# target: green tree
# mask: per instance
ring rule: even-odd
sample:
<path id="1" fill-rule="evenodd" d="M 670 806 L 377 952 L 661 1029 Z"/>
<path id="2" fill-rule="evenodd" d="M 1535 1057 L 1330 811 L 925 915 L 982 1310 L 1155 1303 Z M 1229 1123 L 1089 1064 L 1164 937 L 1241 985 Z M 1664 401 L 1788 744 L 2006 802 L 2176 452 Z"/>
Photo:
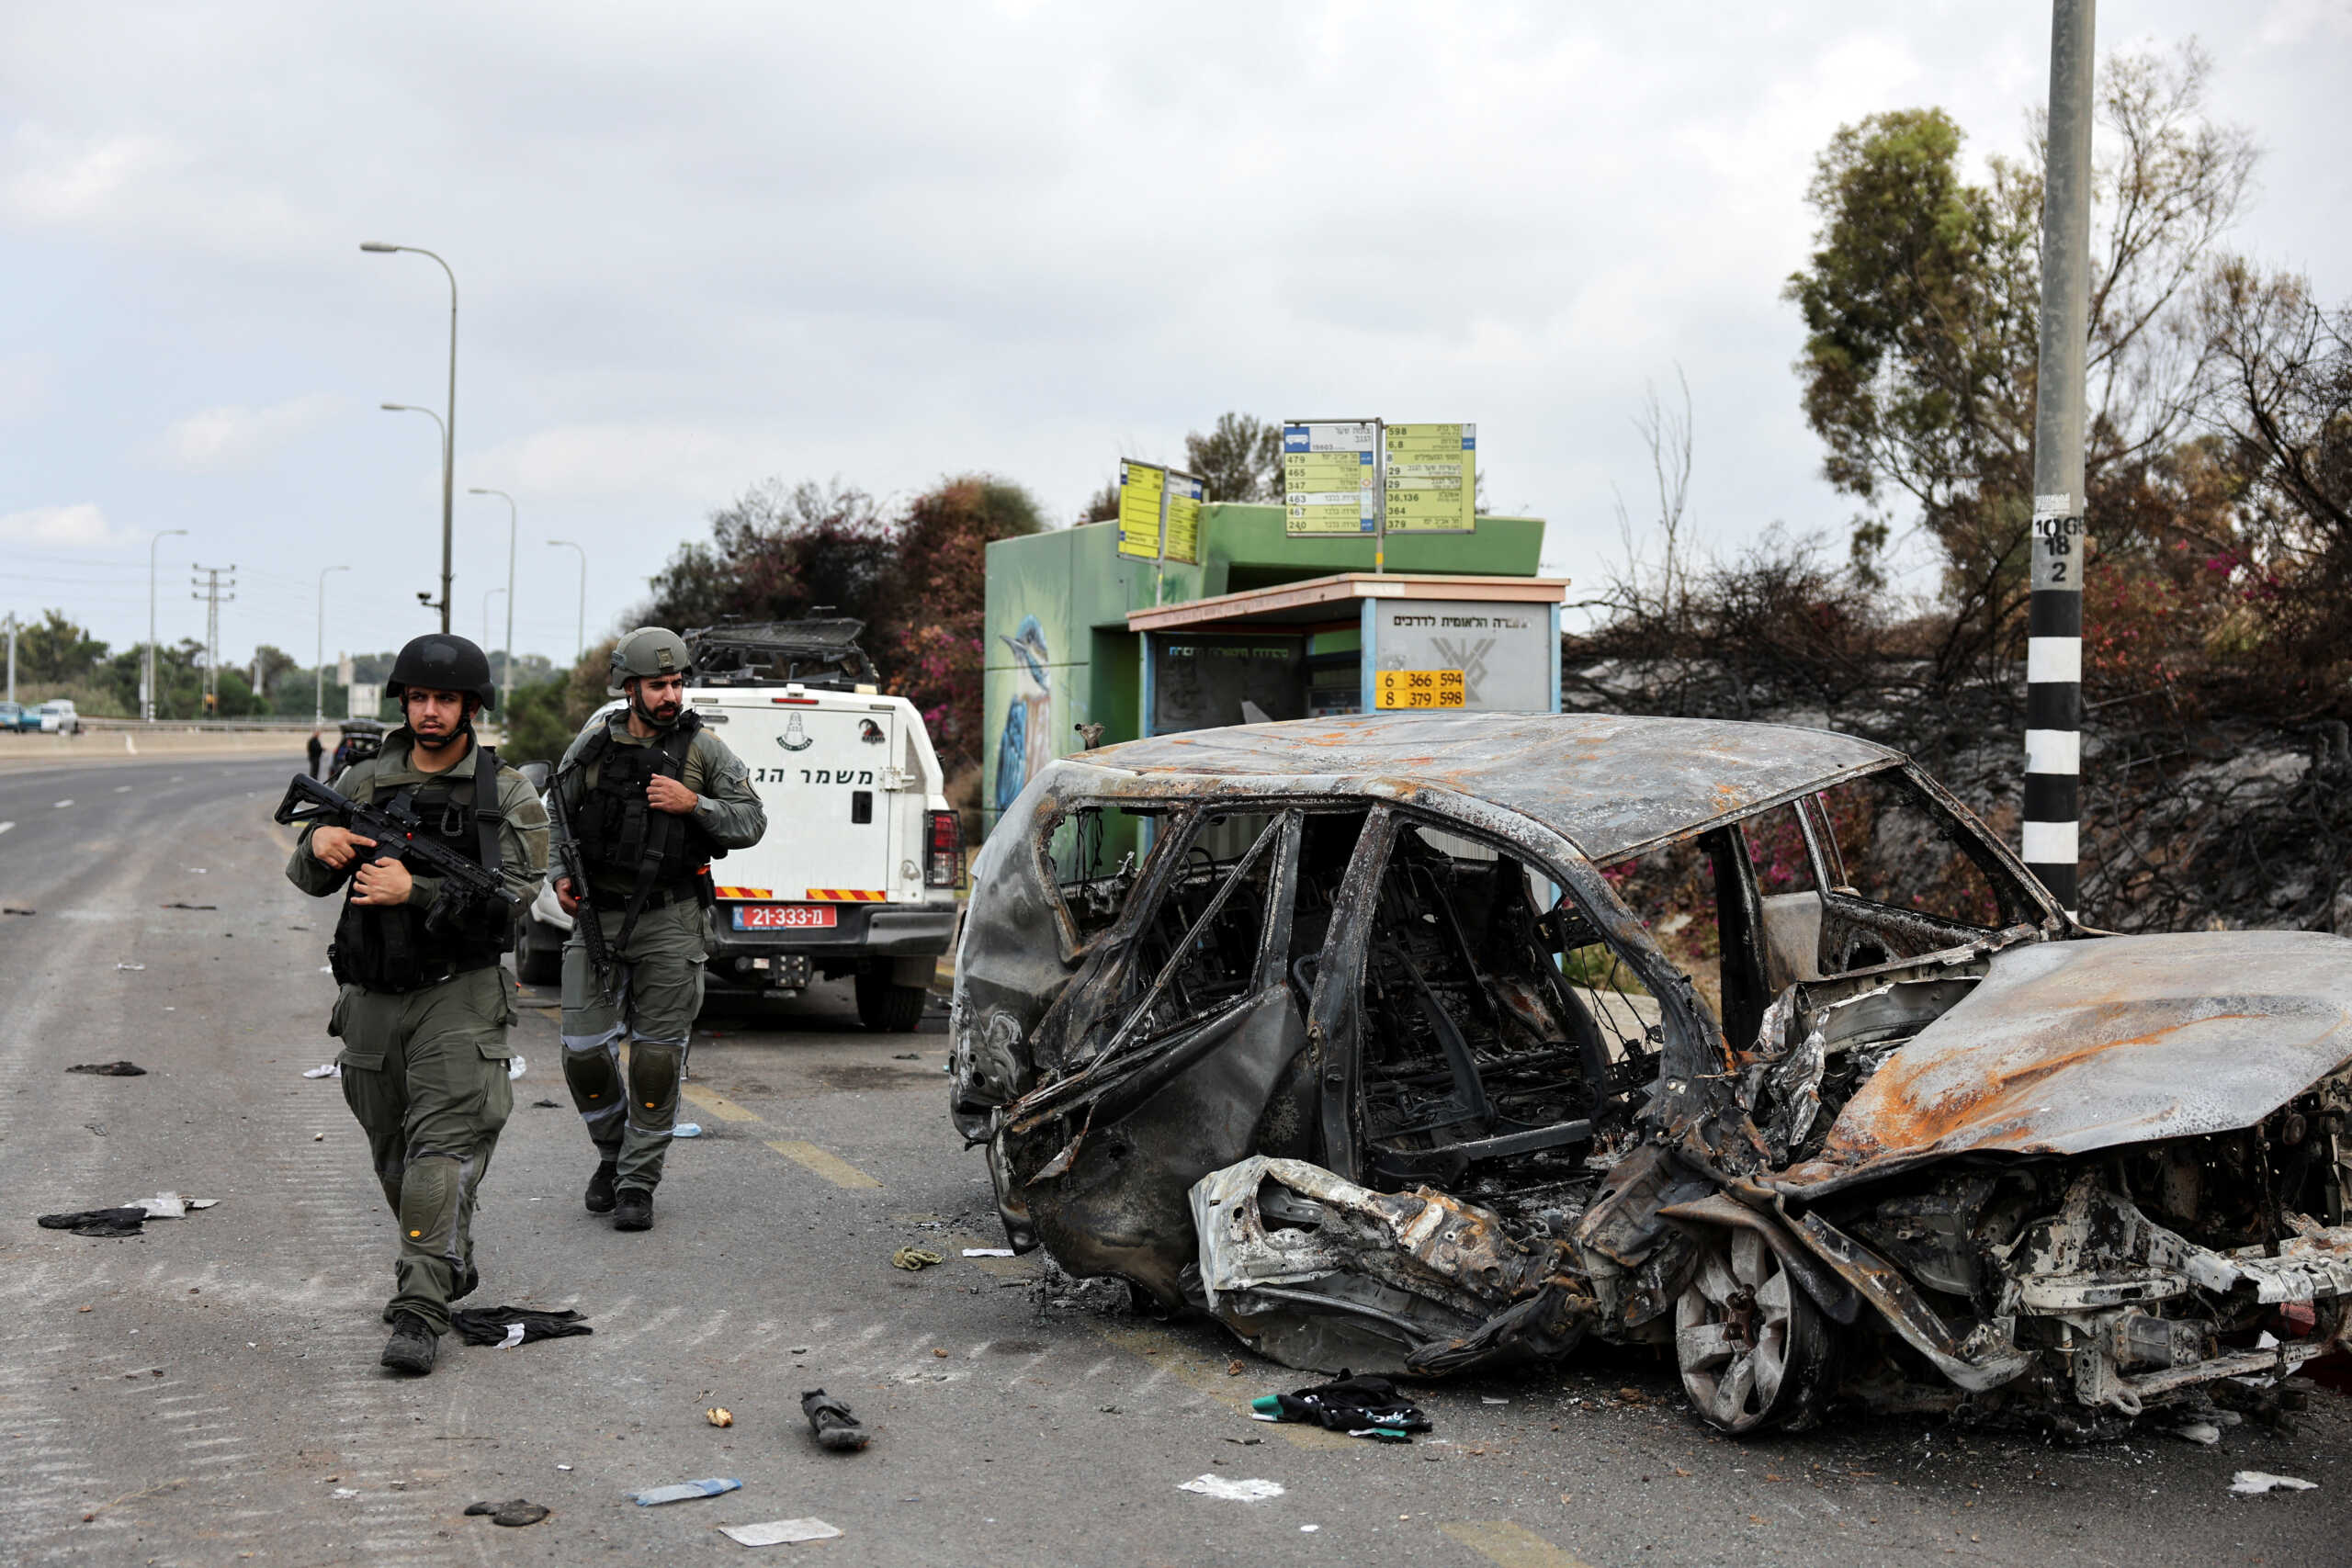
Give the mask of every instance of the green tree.
<path id="1" fill-rule="evenodd" d="M 1893 526 L 1912 512 L 1943 549 L 1959 599 L 1996 614 L 2013 599 L 2030 517 L 2031 435 L 2037 365 L 2042 140 L 2038 126 L 2026 158 L 1992 158 L 1989 182 L 1971 185 L 1960 173 L 1961 129 L 1941 109 L 1893 110 L 1840 130 L 1822 154 L 1807 197 L 1822 220 L 1811 262 L 1787 284 L 1808 333 L 1798 367 L 1808 423 L 1826 446 L 1825 477 L 1864 505 L 1852 538 L 1855 562 L 1868 573 Z M 2112 55 L 2100 71 L 2088 367 L 2087 484 L 2092 515 L 2129 513 L 2153 466 L 2190 434 L 2203 357 L 2187 326 L 2188 288 L 2244 203 L 2256 154 L 2246 131 L 2207 123 L 2201 111 L 2211 63 L 2192 42 L 2169 56 Z"/>
<path id="2" fill-rule="evenodd" d="M 880 593 L 896 559 L 893 535 L 870 495 L 851 486 L 806 482 L 789 488 L 773 478 L 750 489 L 709 517 L 710 537 L 683 546 L 651 582 L 652 598 L 640 613 L 640 621 L 683 630 L 730 617 L 755 621 L 799 617 L 820 606 L 871 623 L 881 615 Z"/>
<path id="3" fill-rule="evenodd" d="M 1272 501 L 1281 495 L 1281 428 L 1278 423 L 1262 422 L 1252 416 L 1230 412 L 1220 415 L 1208 434 L 1191 433 L 1185 437 L 1186 467 L 1204 480 L 1210 502 Z"/>
<path id="4" fill-rule="evenodd" d="M 59 609 L 45 609 L 40 620 L 25 625 L 17 636 L 17 672 L 20 682 L 66 683 L 90 680 L 108 659 L 108 647 Z"/>

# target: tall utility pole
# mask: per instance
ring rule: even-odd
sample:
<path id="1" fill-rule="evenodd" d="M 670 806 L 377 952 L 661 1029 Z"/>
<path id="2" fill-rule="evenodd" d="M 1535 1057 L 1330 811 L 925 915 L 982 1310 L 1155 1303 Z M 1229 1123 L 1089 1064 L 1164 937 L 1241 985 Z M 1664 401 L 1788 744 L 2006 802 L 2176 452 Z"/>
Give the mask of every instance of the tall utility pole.
<path id="1" fill-rule="evenodd" d="M 442 564 L 439 599 L 440 630 L 446 634 L 451 629 L 451 604 L 453 521 L 454 412 L 456 381 L 458 298 L 453 271 L 445 260 L 433 252 L 418 247 L 379 242 L 361 243 L 361 251 L 373 254 L 415 254 L 428 257 L 441 266 L 448 279 L 450 293 L 450 326 L 447 392 L 444 427 L 444 457 L 442 525 Z"/>
<path id="2" fill-rule="evenodd" d="M 514 595 L 517 508 L 514 498 L 505 491 L 492 488 L 469 487 L 470 494 L 497 496 L 506 502 L 510 513 L 509 557 L 509 578 L 506 590 L 504 649 L 500 686 L 500 712 L 506 712 L 511 702 L 513 661 L 513 627 Z"/>
<path id="3" fill-rule="evenodd" d="M 155 716 L 155 699 L 158 665 L 156 587 L 157 547 L 162 537 L 187 535 L 187 529 L 160 530 L 151 540 L 150 605 L 150 635 L 147 645 L 141 696 L 142 719 L 152 722 Z"/>
<path id="4" fill-rule="evenodd" d="M 219 607 L 222 602 L 233 602 L 233 592 L 224 594 L 221 573 L 234 573 L 234 564 L 225 568 L 193 567 L 194 571 L 206 574 L 206 581 L 197 585 L 201 591 L 192 592 L 191 598 L 206 601 L 208 606 L 204 707 L 206 718 L 218 715 L 219 630 Z M 232 589 L 235 581 L 232 576 L 227 586 Z"/>
<path id="5" fill-rule="evenodd" d="M 2070 914 L 2078 907 L 2081 727 L 2082 579 L 2086 551 L 2084 457 L 2093 120 L 2095 0 L 2053 0 L 2034 457 L 2022 859 Z"/>
<path id="6" fill-rule="evenodd" d="M 571 548 L 580 555 L 579 604 L 576 635 L 575 665 L 584 654 L 585 581 L 587 568 L 587 557 L 584 547 L 571 541 L 548 540 L 548 546 Z"/>
<path id="7" fill-rule="evenodd" d="M 16 660 L 18 626 L 18 616 L 12 611 L 6 615 L 6 700 L 13 705 L 16 700 Z"/>
<path id="8" fill-rule="evenodd" d="M 317 638 L 314 649 L 314 728 L 322 728 L 323 716 L 323 634 L 325 578 L 334 571 L 352 570 L 347 566 L 332 566 L 322 570 L 319 581 L 317 630 Z"/>

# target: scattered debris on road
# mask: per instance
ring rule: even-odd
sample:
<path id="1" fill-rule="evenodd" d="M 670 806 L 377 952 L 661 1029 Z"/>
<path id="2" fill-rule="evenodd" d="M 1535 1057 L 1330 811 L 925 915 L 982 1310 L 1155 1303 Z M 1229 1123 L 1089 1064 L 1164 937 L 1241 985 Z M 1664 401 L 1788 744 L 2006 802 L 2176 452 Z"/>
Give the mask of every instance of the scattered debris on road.
<path id="1" fill-rule="evenodd" d="M 801 1404 L 812 1434 L 820 1447 L 836 1451 L 857 1451 L 866 1448 L 871 1437 L 846 1403 L 820 1388 L 803 1392 Z"/>
<path id="2" fill-rule="evenodd" d="M 147 967 L 144 964 L 119 962 L 115 965 L 117 972 L 142 972 Z"/>
<path id="3" fill-rule="evenodd" d="M 581 1313 L 572 1310 L 548 1311 L 502 1305 L 494 1307 L 460 1310 L 451 1314 L 451 1326 L 468 1344 L 506 1348 L 546 1339 L 594 1333 Z"/>
<path id="4" fill-rule="evenodd" d="M 1220 1499 L 1248 1502 L 1261 1501 L 1284 1495 L 1285 1489 L 1281 1483 L 1269 1480 L 1255 1478 L 1229 1480 L 1211 1474 L 1204 1474 L 1179 1485 L 1177 1489 Z"/>
<path id="5" fill-rule="evenodd" d="M 734 1418 L 730 1411 L 722 1406 L 714 1406 L 705 1410 L 706 1419 L 710 1426 L 718 1427 L 731 1427 L 734 1424 Z"/>
<path id="6" fill-rule="evenodd" d="M 718 1527 L 722 1534 L 746 1547 L 803 1542 L 838 1538 L 843 1531 L 815 1517 L 734 1526 Z"/>
<path id="7" fill-rule="evenodd" d="M 518 1498 L 503 1502 L 479 1501 L 469 1506 L 463 1512 L 469 1516 L 489 1516 L 494 1525 L 519 1528 L 537 1523 L 550 1516 L 551 1511 L 548 1507 Z"/>
<path id="8" fill-rule="evenodd" d="M 967 1258 L 1012 1258 L 1016 1255 L 1011 1247 L 967 1247 L 962 1249 L 961 1255 Z"/>
<path id="9" fill-rule="evenodd" d="M 217 911 L 218 906 L 210 904 L 199 904 L 182 901 L 174 901 L 161 904 L 161 908 L 195 911 Z"/>
<path id="10" fill-rule="evenodd" d="M 119 1238 L 142 1235 L 144 1223 L 151 1219 L 178 1219 L 191 1210 L 213 1207 L 219 1200 L 185 1198 L 175 1193 L 167 1192 L 113 1208 L 62 1213 L 37 1216 L 36 1224 L 42 1228 L 71 1231 L 74 1235 L 96 1238 Z"/>
<path id="11" fill-rule="evenodd" d="M 0 916 L 14 916 L 31 917 L 37 915 L 37 910 L 31 908 L 10 906 L 0 906 Z"/>
<path id="12" fill-rule="evenodd" d="M 340 1062 L 331 1061 L 309 1069 L 304 1069 L 301 1075 L 306 1078 L 318 1079 L 341 1077 Z"/>
<path id="13" fill-rule="evenodd" d="M 2317 1483 L 2304 1479 L 2249 1470 L 2241 1470 L 2234 1474 L 2229 1490 L 2235 1495 L 2259 1495 L 2277 1490 L 2301 1491 L 2316 1489 Z"/>
<path id="14" fill-rule="evenodd" d="M 550 1099 L 540 1099 L 530 1103 L 536 1108 L 560 1108 L 558 1101 Z"/>
<path id="15" fill-rule="evenodd" d="M 670 1134 L 673 1139 L 688 1139 L 696 1138 L 702 1135 L 703 1130 L 698 1123 L 690 1122 L 674 1123 Z"/>
<path id="16" fill-rule="evenodd" d="M 927 1248 L 906 1247 L 894 1253 L 890 1260 L 894 1268 L 913 1271 L 943 1263 L 945 1259 L 943 1254 Z"/>
<path id="17" fill-rule="evenodd" d="M 650 1506 L 705 1497 L 716 1496 L 740 1489 L 742 1483 L 738 1478 L 707 1478 L 691 1482 L 657 1486 L 628 1495 L 639 1506 Z"/>
<path id="18" fill-rule="evenodd" d="M 1410 1442 L 1412 1434 L 1430 1432 L 1433 1427 L 1426 1416 L 1403 1397 L 1392 1381 L 1375 1376 L 1354 1376 L 1343 1368 L 1340 1378 L 1329 1382 L 1253 1399 L 1252 1411 L 1259 1420 L 1312 1424 L 1351 1436 L 1388 1442 Z"/>
<path id="19" fill-rule="evenodd" d="M 70 1073 L 116 1077 L 146 1076 L 147 1070 L 128 1060 L 118 1060 L 110 1063 L 89 1063 L 74 1065 L 65 1069 Z"/>

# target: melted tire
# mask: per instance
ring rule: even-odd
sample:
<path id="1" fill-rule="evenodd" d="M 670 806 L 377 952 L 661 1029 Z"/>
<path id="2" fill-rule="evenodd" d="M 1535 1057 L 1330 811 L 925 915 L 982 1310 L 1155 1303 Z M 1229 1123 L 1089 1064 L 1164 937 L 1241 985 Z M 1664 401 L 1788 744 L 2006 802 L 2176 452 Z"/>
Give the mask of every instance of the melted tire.
<path id="1" fill-rule="evenodd" d="M 1685 1391 L 1702 1419 L 1731 1436 L 1747 1437 L 1775 1428 L 1800 1430 L 1818 1423 L 1836 1390 L 1836 1343 L 1831 1325 L 1757 1232 L 1740 1229 L 1715 1233 L 1703 1247 L 1699 1266 L 1675 1306 L 1676 1355 Z"/>

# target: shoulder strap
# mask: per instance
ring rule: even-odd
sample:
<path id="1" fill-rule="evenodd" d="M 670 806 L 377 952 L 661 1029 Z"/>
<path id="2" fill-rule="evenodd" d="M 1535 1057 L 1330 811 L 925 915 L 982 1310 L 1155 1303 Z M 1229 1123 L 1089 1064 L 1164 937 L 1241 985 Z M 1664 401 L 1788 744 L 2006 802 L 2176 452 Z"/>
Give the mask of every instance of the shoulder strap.
<path id="1" fill-rule="evenodd" d="M 498 796 L 498 776 L 500 764 L 493 750 L 477 741 L 473 810 L 480 845 L 479 855 L 483 866 L 493 871 L 501 870 L 503 859 L 499 839 L 504 817 Z"/>

